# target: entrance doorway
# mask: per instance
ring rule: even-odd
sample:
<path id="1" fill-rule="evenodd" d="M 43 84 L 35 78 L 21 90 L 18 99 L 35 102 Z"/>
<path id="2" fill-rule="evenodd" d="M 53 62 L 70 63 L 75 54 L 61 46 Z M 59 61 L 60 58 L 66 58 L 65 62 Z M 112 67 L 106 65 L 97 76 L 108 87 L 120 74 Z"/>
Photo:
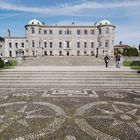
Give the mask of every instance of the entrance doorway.
<path id="1" fill-rule="evenodd" d="M 70 54 L 68 50 L 67 52 L 67 56 L 71 55 Z"/>
<path id="2" fill-rule="evenodd" d="M 45 50 L 44 55 L 47 55 L 47 51 L 46 52 Z"/>

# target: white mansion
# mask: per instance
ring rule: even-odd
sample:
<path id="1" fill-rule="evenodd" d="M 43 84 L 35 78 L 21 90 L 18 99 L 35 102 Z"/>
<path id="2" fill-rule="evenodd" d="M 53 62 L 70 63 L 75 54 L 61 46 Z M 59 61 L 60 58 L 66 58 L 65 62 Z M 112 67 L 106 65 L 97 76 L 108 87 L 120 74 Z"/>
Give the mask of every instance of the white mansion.
<path id="1" fill-rule="evenodd" d="M 76 25 L 73 23 L 70 25 L 52 25 L 54 26 L 47 25 L 35 19 L 32 19 L 25 27 L 25 37 L 15 37 L 11 36 L 9 29 L 8 32 L 8 36 L 3 39 L 0 39 L 0 56 L 3 57 L 15 57 L 19 55 L 26 56 L 36 56 L 49 55 L 49 56 L 53 55 L 62 56 L 60 55 L 69 56 L 73 56 L 86 55 L 84 56 L 90 55 L 88 56 L 95 55 L 103 55 L 108 54 L 109 56 L 113 56 L 114 52 L 114 32 L 115 26 L 111 24 L 111 22 L 107 20 L 103 20 L 93 25 L 86 25 L 82 26 L 80 25 Z"/>

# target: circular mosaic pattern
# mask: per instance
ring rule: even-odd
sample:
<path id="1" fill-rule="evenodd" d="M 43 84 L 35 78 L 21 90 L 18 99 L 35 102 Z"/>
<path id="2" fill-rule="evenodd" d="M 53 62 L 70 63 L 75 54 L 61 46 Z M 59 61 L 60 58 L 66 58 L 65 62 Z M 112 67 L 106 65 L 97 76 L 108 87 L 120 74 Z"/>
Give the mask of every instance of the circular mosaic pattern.
<path id="1" fill-rule="evenodd" d="M 113 102 L 101 101 L 99 102 L 95 102 L 87 104 L 83 106 L 76 110 L 75 114 L 76 120 L 75 118 L 75 123 L 86 133 L 94 138 L 101 140 L 118 140 L 122 135 L 126 135 L 126 140 L 128 136 L 130 140 L 131 138 L 131 133 L 133 133 L 134 134 L 136 139 L 140 138 L 140 105 L 123 102 Z"/>
<path id="2" fill-rule="evenodd" d="M 57 106 L 56 105 L 44 102 L 34 102 L 30 103 L 26 102 L 14 102 L 10 103 L 5 103 L 0 105 L 0 112 L 1 110 L 0 119 L 0 134 L 1 136 L 5 134 L 9 134 L 10 139 L 13 140 L 26 139 L 33 140 L 38 139 L 51 134 L 61 127 L 61 125 L 65 122 L 66 116 L 65 112 L 60 108 Z M 6 137 L 7 139 L 6 135 L 5 136 Z"/>

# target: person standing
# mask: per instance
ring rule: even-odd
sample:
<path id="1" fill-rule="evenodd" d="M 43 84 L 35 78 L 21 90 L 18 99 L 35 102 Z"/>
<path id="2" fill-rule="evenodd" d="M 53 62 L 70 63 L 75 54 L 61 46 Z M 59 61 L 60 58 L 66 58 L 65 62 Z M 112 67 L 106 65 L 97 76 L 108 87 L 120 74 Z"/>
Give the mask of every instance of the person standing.
<path id="1" fill-rule="evenodd" d="M 109 58 L 107 54 L 104 58 L 105 64 L 107 69 L 108 66 L 109 60 Z"/>

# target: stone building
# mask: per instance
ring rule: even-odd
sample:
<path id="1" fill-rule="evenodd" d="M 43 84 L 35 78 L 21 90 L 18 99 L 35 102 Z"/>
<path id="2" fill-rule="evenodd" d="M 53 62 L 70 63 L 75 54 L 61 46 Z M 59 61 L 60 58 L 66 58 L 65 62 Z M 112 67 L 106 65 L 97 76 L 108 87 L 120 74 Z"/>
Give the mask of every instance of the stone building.
<path id="1" fill-rule="evenodd" d="M 1 57 L 5 56 L 4 52 L 5 48 L 4 50 L 5 44 L 5 39 L 1 37 L 0 38 L 0 57 Z"/>
<path id="2" fill-rule="evenodd" d="M 110 56 L 114 56 L 114 32 L 115 26 L 111 24 L 111 22 L 107 20 L 103 20 L 96 24 L 92 25 L 82 25 L 84 26 L 79 25 L 75 25 L 74 23 L 71 25 L 46 25 L 38 20 L 34 19 L 33 19 L 26 25 L 25 26 L 25 37 L 15 37 L 11 36 L 9 29 L 8 31 L 8 35 L 4 39 L 4 51 L 3 56 L 8 57 L 15 57 L 19 55 L 26 56 L 40 56 L 44 55 L 53 56 L 80 56 L 80 55 L 84 56 L 99 55 L 99 56 L 107 54 Z"/>

